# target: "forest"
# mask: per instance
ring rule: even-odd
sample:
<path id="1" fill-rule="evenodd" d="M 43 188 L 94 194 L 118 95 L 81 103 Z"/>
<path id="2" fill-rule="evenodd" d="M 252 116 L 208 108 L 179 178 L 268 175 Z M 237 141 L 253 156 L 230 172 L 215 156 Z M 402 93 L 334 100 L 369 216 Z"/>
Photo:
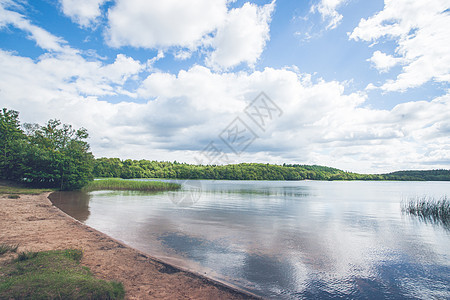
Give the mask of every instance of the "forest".
<path id="1" fill-rule="evenodd" d="M 360 174 L 318 165 L 286 164 L 281 165 L 257 163 L 244 163 L 224 165 L 196 165 L 184 163 L 143 160 L 136 160 L 113 158 L 94 158 L 87 140 L 89 136 L 85 128 L 73 129 L 71 125 L 65 124 L 58 120 L 50 120 L 44 125 L 24 123 L 20 124 L 18 112 L 4 108 L 0 112 L 0 179 L 4 179 L 19 182 L 38 187 L 49 187 L 64 190 L 75 190 L 80 189 L 96 178 L 121 178 L 125 179 L 136 178 L 196 179 L 233 180 L 364 180 L 450 181 L 450 170 L 401 171 L 385 174 Z"/>
<path id="2" fill-rule="evenodd" d="M 176 162 L 163 162 L 144 160 L 122 160 L 118 158 L 99 158 L 95 160 L 93 173 L 95 177 L 144 178 L 190 179 L 238 180 L 394 180 L 423 181 L 427 180 L 440 181 L 450 181 L 450 170 L 408 171 L 402 171 L 385 174 L 360 174 L 323 166 L 313 165 L 287 164 L 280 165 L 256 163 L 246 163 L 223 165 L 195 165 Z"/>

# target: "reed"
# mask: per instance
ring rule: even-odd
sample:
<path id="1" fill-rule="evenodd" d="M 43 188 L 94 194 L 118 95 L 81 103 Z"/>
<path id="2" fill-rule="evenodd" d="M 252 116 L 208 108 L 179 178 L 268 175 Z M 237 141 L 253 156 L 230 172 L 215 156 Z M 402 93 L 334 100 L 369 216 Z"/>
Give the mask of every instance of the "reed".
<path id="1" fill-rule="evenodd" d="M 180 184 L 172 183 L 157 181 L 145 181 L 127 180 L 115 178 L 111 178 L 109 179 L 101 179 L 92 181 L 88 185 L 83 188 L 84 191 L 105 190 L 121 190 L 144 191 L 160 191 L 177 190 L 182 186 Z"/>
<path id="2" fill-rule="evenodd" d="M 402 205 L 402 211 L 406 212 L 406 213 L 420 217 L 422 219 L 441 223 L 447 226 L 450 226 L 450 201 L 445 195 L 439 199 L 423 196 L 425 197 L 419 197 L 413 198 L 408 201 Z"/>

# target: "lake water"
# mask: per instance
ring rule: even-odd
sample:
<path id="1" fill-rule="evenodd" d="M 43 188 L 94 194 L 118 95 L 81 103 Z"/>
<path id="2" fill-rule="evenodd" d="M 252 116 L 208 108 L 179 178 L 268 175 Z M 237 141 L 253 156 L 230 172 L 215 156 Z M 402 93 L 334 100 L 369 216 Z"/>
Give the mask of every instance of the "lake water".
<path id="1" fill-rule="evenodd" d="M 297 299 L 310 298 L 433 299 L 450 299 L 450 228 L 403 214 L 401 210 L 401 201 L 413 197 L 430 196 L 438 198 L 450 194 L 450 182 L 331 182 L 309 181 L 288 182 L 282 181 L 184 181 L 181 191 L 152 194 L 139 192 L 100 191 L 88 193 L 54 193 L 51 200 L 64 211 L 88 225 L 151 255 L 268 298 Z"/>

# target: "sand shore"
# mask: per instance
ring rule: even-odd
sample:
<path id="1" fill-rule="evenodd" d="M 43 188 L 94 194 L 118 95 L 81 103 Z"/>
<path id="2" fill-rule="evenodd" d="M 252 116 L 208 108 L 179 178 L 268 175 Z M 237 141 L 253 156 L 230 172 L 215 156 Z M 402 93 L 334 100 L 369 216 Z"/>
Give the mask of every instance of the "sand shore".
<path id="1" fill-rule="evenodd" d="M 19 244 L 19 251 L 38 251 L 75 248 L 84 250 L 84 254 L 81 264 L 90 268 L 94 275 L 99 278 L 118 281 L 122 282 L 126 291 L 125 299 L 252 299 L 251 295 L 243 293 L 204 277 L 180 269 L 164 263 L 141 252 L 125 245 L 100 232 L 85 225 L 73 219 L 52 205 L 47 194 L 38 195 L 21 195 L 19 199 L 9 199 L 4 195 L 0 195 L 0 243 Z"/>

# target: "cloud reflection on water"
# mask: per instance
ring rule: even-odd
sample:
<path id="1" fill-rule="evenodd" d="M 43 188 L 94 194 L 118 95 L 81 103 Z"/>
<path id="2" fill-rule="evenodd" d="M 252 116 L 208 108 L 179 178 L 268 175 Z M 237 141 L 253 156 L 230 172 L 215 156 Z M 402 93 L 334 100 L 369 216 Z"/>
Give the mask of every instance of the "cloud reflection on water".
<path id="1" fill-rule="evenodd" d="M 201 200 L 191 207 L 177 207 L 163 194 L 150 195 L 122 192 L 91 194 L 89 203 L 90 215 L 85 223 L 163 259 L 169 257 L 191 268 L 206 271 L 208 275 L 254 291 L 268 297 L 302 298 L 307 297 L 333 298 L 340 297 L 361 297 L 402 298 L 450 295 L 450 289 L 443 283 L 450 282 L 450 238 L 444 229 L 428 224 L 415 222 L 401 214 L 400 205 L 402 195 L 422 193 L 427 191 L 442 192 L 448 190 L 448 184 L 434 183 L 346 182 L 225 182 L 204 181 Z"/>

